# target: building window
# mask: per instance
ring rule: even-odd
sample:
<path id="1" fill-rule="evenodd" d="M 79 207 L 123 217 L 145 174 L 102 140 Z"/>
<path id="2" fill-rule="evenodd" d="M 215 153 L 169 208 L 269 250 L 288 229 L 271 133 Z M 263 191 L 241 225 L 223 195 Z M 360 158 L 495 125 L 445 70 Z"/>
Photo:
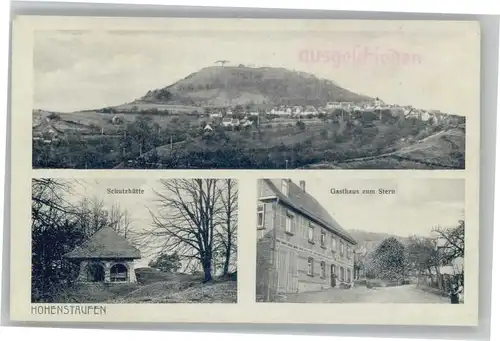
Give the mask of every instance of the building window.
<path id="1" fill-rule="evenodd" d="M 313 276 L 314 270 L 314 262 L 313 258 L 308 258 L 308 275 Z"/>
<path id="2" fill-rule="evenodd" d="M 293 215 L 287 213 L 286 216 L 285 231 L 288 233 L 293 233 Z"/>
<path id="3" fill-rule="evenodd" d="M 346 251 L 347 256 L 347 259 L 351 259 L 351 249 L 348 245 L 347 247 L 347 253 Z"/>
<path id="4" fill-rule="evenodd" d="M 332 251 L 335 252 L 337 251 L 337 240 L 334 235 L 333 237 L 332 235 Z"/>
<path id="5" fill-rule="evenodd" d="M 262 204 L 257 206 L 257 227 L 264 227 L 265 217 L 265 206 Z"/>
<path id="6" fill-rule="evenodd" d="M 340 256 L 343 257 L 344 257 L 344 245 L 343 241 L 340 241 Z"/>
<path id="7" fill-rule="evenodd" d="M 340 267 L 340 279 L 343 283 L 345 281 L 345 277 L 344 268 L 342 267 Z"/>
<path id="8" fill-rule="evenodd" d="M 290 195 L 289 194 L 288 189 L 289 191 L 288 186 L 288 180 L 282 180 L 282 189 L 281 187 L 282 193 L 286 196 Z"/>
<path id="9" fill-rule="evenodd" d="M 326 239 L 326 233 L 325 231 L 321 231 L 321 246 L 324 247 L 325 247 Z"/>
<path id="10" fill-rule="evenodd" d="M 325 262 L 321 262 L 320 264 L 321 270 L 320 268 L 321 272 L 321 278 L 325 278 Z"/>
<path id="11" fill-rule="evenodd" d="M 335 264 L 332 264 L 331 267 L 331 276 L 337 275 L 336 267 Z"/>
<path id="12" fill-rule="evenodd" d="M 110 281 L 113 282 L 122 282 L 127 281 L 128 270 L 127 269 L 125 265 L 121 264 L 116 264 L 111 267 L 110 272 Z"/>
<path id="13" fill-rule="evenodd" d="M 346 280 L 347 282 L 351 282 L 351 270 L 349 269 L 347 269 L 347 276 Z"/>
<path id="14" fill-rule="evenodd" d="M 310 224 L 309 223 L 308 232 L 308 238 L 309 242 L 314 242 L 314 227 Z"/>

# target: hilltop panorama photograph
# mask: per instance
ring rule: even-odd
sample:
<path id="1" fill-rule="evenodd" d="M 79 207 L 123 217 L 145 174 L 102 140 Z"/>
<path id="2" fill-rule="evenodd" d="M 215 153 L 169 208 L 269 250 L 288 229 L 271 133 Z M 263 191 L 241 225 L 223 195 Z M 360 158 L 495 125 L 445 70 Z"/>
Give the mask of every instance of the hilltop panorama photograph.
<path id="1" fill-rule="evenodd" d="M 331 179 L 310 178 L 305 180 L 279 179 L 262 179 L 258 181 L 257 214 L 257 236 L 256 297 L 258 302 L 326 303 L 414 303 L 459 304 L 464 302 L 464 278 L 465 230 L 464 209 L 465 187 L 462 179 Z M 351 189 L 350 194 L 345 191 L 332 191 L 334 187 Z"/>
<path id="2" fill-rule="evenodd" d="M 202 31 L 190 30 L 174 32 L 160 31 L 41 31 L 35 33 L 34 60 L 34 90 L 32 168 L 116 169 L 465 169 L 466 117 L 478 115 L 475 94 L 470 83 L 477 75 L 475 54 L 450 53 L 463 45 L 465 32 L 453 31 L 346 30 L 337 32 L 212 30 Z"/>

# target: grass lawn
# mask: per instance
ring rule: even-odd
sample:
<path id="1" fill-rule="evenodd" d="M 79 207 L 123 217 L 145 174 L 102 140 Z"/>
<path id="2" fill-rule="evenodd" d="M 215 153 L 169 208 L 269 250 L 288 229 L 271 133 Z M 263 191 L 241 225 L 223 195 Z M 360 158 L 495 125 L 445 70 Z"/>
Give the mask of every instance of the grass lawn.
<path id="1" fill-rule="evenodd" d="M 71 289 L 62 293 L 56 301 L 71 303 L 235 303 L 237 299 L 237 281 L 217 280 L 204 284 L 200 276 L 178 273 L 167 273 L 148 268 L 136 269 L 137 283 L 115 283 L 111 284 L 97 283 L 88 284 L 84 283 L 76 285 Z"/>

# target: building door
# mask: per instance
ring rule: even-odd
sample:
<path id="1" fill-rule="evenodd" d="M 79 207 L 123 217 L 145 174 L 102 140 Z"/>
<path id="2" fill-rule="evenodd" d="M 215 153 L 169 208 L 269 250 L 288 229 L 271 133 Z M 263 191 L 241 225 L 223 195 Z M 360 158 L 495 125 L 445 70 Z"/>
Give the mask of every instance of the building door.
<path id="1" fill-rule="evenodd" d="M 336 268 L 334 264 L 332 264 L 331 267 L 330 275 L 331 279 L 331 286 L 334 287 L 336 286 Z"/>
<path id="2" fill-rule="evenodd" d="M 278 273 L 278 277 L 277 290 L 280 293 L 294 293 L 298 291 L 298 258 L 296 252 L 288 248 L 280 248 L 277 254 L 278 256 L 277 260 L 276 269 Z"/>
<path id="3" fill-rule="evenodd" d="M 278 246 L 276 253 L 277 257 L 276 262 L 276 266 L 275 270 L 277 273 L 277 280 L 276 287 L 277 293 L 287 293 L 287 286 L 289 270 L 289 257 L 287 257 L 286 251 Z"/>
<path id="4" fill-rule="evenodd" d="M 290 257 L 291 256 L 290 262 L 291 270 L 291 284 L 289 290 L 289 291 L 293 293 L 298 292 L 298 256 L 296 251 L 291 251 Z"/>
<path id="5" fill-rule="evenodd" d="M 104 268 L 101 264 L 95 263 L 91 263 L 87 265 L 87 281 L 92 282 L 103 282 L 105 279 L 105 272 Z"/>

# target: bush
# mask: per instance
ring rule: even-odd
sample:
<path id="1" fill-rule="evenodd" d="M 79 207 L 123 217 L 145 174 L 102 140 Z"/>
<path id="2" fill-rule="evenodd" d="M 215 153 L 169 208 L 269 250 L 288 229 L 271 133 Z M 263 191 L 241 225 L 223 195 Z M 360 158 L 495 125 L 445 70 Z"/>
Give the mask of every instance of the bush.
<path id="1" fill-rule="evenodd" d="M 367 280 L 365 279 L 361 280 L 356 280 L 354 281 L 355 285 L 362 285 L 367 286 Z"/>
<path id="2" fill-rule="evenodd" d="M 60 116 L 58 114 L 54 113 L 50 113 L 47 117 L 52 120 L 55 119 L 60 119 Z"/>

